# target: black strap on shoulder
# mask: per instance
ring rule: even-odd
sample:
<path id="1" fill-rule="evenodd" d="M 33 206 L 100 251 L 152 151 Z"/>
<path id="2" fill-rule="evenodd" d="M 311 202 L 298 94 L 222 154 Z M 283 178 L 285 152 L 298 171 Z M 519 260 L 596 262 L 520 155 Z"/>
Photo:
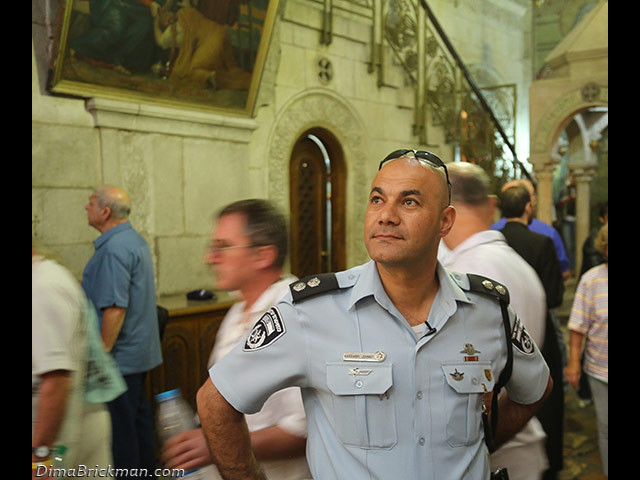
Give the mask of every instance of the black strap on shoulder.
<path id="1" fill-rule="evenodd" d="M 289 287 L 292 295 L 293 303 L 295 303 L 315 295 L 338 289 L 339 287 L 335 273 L 324 273 L 315 275 L 308 276 L 290 284 Z"/>
<path id="2" fill-rule="evenodd" d="M 491 454 L 496 450 L 495 441 L 494 441 L 498 423 L 498 396 L 501 390 L 509 380 L 512 372 L 513 356 L 511 337 L 511 330 L 508 313 L 509 295 L 508 290 L 502 285 L 492 280 L 482 276 L 472 274 L 468 274 L 470 285 L 470 290 L 475 292 L 488 294 L 497 298 L 500 305 L 507 347 L 507 363 L 498 378 L 493 391 L 491 411 L 491 424 L 489 427 L 486 414 L 483 414 L 483 421 L 485 433 L 485 440 Z"/>
<path id="3" fill-rule="evenodd" d="M 491 437 L 487 444 L 491 453 L 496 450 L 495 439 L 495 435 L 497 431 L 498 421 L 498 396 L 501 390 L 509 380 L 512 372 L 513 356 L 511 337 L 511 331 L 506 301 L 500 298 L 499 302 L 501 307 L 504 328 L 507 346 L 507 362 L 499 377 L 494 389 L 492 400 L 491 415 Z"/>

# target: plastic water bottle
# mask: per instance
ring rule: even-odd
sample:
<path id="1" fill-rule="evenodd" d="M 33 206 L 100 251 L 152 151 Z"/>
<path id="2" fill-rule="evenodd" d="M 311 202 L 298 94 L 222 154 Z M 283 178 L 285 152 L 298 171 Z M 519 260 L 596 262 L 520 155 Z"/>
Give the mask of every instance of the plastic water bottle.
<path id="1" fill-rule="evenodd" d="M 64 458 L 67 448 L 65 445 L 57 445 L 54 451 L 52 459 L 53 463 L 54 472 L 56 471 L 63 472 L 65 467 Z M 56 478 L 62 479 L 64 475 L 63 473 Z"/>
<path id="2" fill-rule="evenodd" d="M 56 474 L 55 478 L 59 480 L 66 478 L 65 471 L 64 456 L 68 447 L 62 445 L 57 445 L 52 448 L 51 465 L 47 466 L 41 465 L 36 469 L 36 477 L 43 477 L 48 474 Z"/>
<path id="3" fill-rule="evenodd" d="M 194 417 L 194 412 L 182 397 L 179 389 L 175 389 L 155 395 L 158 403 L 157 421 L 160 440 L 163 444 L 170 438 L 179 433 L 193 429 L 197 427 Z M 173 477 L 187 480 L 199 480 L 204 478 L 203 472 L 198 469 L 184 471 L 184 476 Z"/>

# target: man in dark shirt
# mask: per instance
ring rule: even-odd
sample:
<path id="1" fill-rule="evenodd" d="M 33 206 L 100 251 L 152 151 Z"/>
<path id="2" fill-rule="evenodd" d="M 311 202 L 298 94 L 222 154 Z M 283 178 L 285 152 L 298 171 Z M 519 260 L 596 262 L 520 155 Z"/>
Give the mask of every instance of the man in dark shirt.
<path id="1" fill-rule="evenodd" d="M 508 244 L 530 264 L 538 274 L 545 290 L 548 308 L 556 308 L 562 304 L 564 287 L 560 265 L 552 241 L 549 237 L 530 231 L 527 226 L 532 213 L 532 209 L 529 192 L 522 186 L 518 185 L 507 189 L 500 196 L 499 207 L 507 221 L 501 231 L 505 237 Z"/>
<path id="2" fill-rule="evenodd" d="M 551 238 L 531 231 L 528 226 L 533 210 L 529 191 L 523 185 L 517 185 L 502 191 L 499 200 L 499 207 L 506 220 L 505 226 L 500 230 L 509 245 L 534 268 L 540 279 L 546 294 L 547 306 L 547 316 L 545 324 L 545 339 L 542 353 L 549 367 L 555 385 L 550 396 L 536 415 L 547 435 L 546 449 L 550 467 L 543 476 L 543 480 L 555 480 L 563 465 L 562 450 L 564 397 L 562 356 L 550 310 L 561 305 L 563 300 L 564 286 L 560 264 Z"/>

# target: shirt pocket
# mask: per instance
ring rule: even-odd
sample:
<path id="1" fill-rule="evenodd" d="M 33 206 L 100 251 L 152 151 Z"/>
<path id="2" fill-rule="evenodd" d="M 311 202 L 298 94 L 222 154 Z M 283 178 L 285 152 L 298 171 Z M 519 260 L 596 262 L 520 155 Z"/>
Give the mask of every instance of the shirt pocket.
<path id="1" fill-rule="evenodd" d="M 327 386 L 332 393 L 333 413 L 333 422 L 337 435 L 344 444 L 365 448 L 375 449 L 392 448 L 397 442 L 397 431 L 395 418 L 394 399 L 390 392 L 393 386 L 392 371 L 392 364 L 374 365 L 363 362 L 328 362 L 326 366 L 327 380 Z"/>
<path id="2" fill-rule="evenodd" d="M 482 424 L 482 403 L 484 391 L 491 391 L 495 383 L 493 372 L 490 361 L 467 363 L 457 361 L 442 363 L 442 371 L 445 378 L 443 393 L 446 417 L 446 432 L 447 442 L 452 446 L 463 446 L 472 444 L 478 440 L 483 429 Z"/>

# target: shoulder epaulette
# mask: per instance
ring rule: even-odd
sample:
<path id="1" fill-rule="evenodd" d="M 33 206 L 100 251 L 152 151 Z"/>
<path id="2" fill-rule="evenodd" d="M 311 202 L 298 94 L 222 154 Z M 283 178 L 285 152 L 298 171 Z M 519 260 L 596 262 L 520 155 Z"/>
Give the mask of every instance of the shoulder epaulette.
<path id="1" fill-rule="evenodd" d="M 470 290 L 479 293 L 489 294 L 504 300 L 508 304 L 510 300 L 508 289 L 500 283 L 486 277 L 474 274 L 467 274 L 469 281 Z"/>
<path id="2" fill-rule="evenodd" d="M 293 303 L 297 302 L 312 296 L 334 290 L 339 288 L 338 282 L 335 273 L 324 273 L 315 275 L 308 276 L 290 284 L 289 287 L 292 295 Z"/>

